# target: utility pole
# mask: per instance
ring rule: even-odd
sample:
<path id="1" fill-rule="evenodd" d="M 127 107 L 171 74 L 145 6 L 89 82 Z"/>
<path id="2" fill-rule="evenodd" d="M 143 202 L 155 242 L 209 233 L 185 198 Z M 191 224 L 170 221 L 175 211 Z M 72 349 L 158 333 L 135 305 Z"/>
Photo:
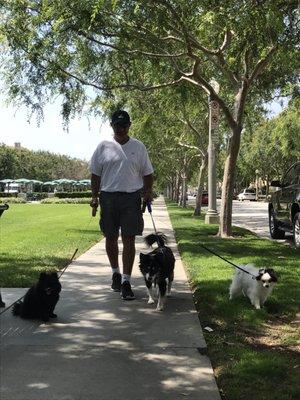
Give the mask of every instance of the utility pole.
<path id="1" fill-rule="evenodd" d="M 215 146 L 218 142 L 218 137 L 217 133 L 219 122 L 219 104 L 209 96 L 209 108 L 210 112 L 209 119 L 209 136 L 208 159 L 208 210 L 205 216 L 205 224 L 219 224 L 219 216 L 217 211 L 217 207 L 216 170 L 216 161 Z M 215 80 L 211 80 L 210 83 L 216 93 L 218 94 L 220 86 Z"/>
<path id="2" fill-rule="evenodd" d="M 259 175 L 260 171 L 257 169 L 255 170 L 256 178 L 256 201 L 258 201 L 258 195 L 259 187 L 258 189 L 259 183 Z"/>

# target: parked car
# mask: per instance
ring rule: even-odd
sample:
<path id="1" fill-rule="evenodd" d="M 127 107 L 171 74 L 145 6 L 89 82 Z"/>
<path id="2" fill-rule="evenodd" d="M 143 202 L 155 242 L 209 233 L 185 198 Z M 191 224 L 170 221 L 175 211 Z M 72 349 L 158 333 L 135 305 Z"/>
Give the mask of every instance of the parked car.
<path id="1" fill-rule="evenodd" d="M 202 205 L 208 205 L 208 191 L 203 191 L 202 194 Z"/>
<path id="2" fill-rule="evenodd" d="M 243 189 L 238 195 L 237 197 L 239 201 L 249 200 L 251 201 L 255 201 L 256 199 L 256 191 L 255 189 L 247 188 L 248 189 Z"/>
<path id="3" fill-rule="evenodd" d="M 278 188 L 271 196 L 268 208 L 269 216 L 269 226 L 271 238 L 276 239 L 284 238 L 286 232 L 292 233 L 294 238 L 295 247 L 300 248 L 300 162 L 297 162 L 288 169 L 281 182 L 279 181 L 272 181 L 270 186 Z"/>
<path id="4" fill-rule="evenodd" d="M 202 205 L 208 205 L 208 191 L 204 190 L 203 192 L 202 190 Z M 195 200 L 197 196 L 197 194 L 192 194 L 194 195 L 189 196 L 189 199 Z"/>

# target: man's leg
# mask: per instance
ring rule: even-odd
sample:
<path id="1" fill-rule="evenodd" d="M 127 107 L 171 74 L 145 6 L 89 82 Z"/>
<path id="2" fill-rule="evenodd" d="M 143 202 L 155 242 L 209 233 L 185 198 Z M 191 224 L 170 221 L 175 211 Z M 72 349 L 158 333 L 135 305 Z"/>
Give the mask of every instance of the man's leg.
<path id="1" fill-rule="evenodd" d="M 122 298 L 125 300 L 131 300 L 135 298 L 133 293 L 131 289 L 130 280 L 134 261 L 135 255 L 135 236 L 122 235 L 123 249 L 122 258 L 123 264 L 122 287 L 121 291 L 122 293 Z"/>
<path id="2" fill-rule="evenodd" d="M 122 259 L 123 263 L 123 274 L 131 276 L 134 261 L 135 255 L 135 236 L 128 236 L 122 235 L 123 249 Z"/>
<path id="3" fill-rule="evenodd" d="M 110 264 L 112 268 L 119 268 L 118 255 L 119 254 L 118 247 L 118 236 L 112 236 L 110 237 L 106 237 L 106 252 L 109 259 Z"/>
<path id="4" fill-rule="evenodd" d="M 119 254 L 118 245 L 118 236 L 116 235 L 117 236 L 112 236 L 106 237 L 106 251 L 112 270 L 113 274 L 112 279 L 112 284 L 111 286 L 112 290 L 117 291 L 115 292 L 120 292 L 121 288 L 121 277 L 119 269 L 118 254 Z"/>

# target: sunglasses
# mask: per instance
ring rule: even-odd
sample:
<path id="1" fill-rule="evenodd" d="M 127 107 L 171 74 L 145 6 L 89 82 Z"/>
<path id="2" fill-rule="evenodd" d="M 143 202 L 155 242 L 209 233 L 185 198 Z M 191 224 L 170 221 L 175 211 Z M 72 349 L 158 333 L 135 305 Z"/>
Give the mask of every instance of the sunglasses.
<path id="1" fill-rule="evenodd" d="M 117 123 L 112 123 L 112 126 L 115 127 L 120 127 L 125 128 L 130 126 L 130 125 L 127 121 L 126 123 L 124 122 L 115 122 Z"/>

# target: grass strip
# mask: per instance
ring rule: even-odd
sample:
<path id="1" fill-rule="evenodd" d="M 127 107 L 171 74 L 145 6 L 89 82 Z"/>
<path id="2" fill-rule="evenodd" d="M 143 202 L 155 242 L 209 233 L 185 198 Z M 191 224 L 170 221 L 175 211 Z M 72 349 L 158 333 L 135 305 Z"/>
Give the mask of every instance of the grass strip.
<path id="1" fill-rule="evenodd" d="M 40 272 L 46 270 L 58 270 L 64 267 L 74 252 L 78 248 L 77 257 L 93 245 L 102 237 L 99 231 L 98 218 L 91 218 L 91 210 L 89 205 L 71 204 L 52 204 L 50 205 L 29 203 L 31 204 L 11 204 L 9 209 L 2 216 L 0 222 L 0 286 L 5 287 L 28 287 L 36 280 Z"/>
<path id="2" fill-rule="evenodd" d="M 217 236 L 218 226 L 204 224 L 204 217 L 193 217 L 191 208 L 184 209 L 171 202 L 166 202 L 181 256 L 187 271 L 193 291 L 194 301 L 198 312 L 202 327 L 210 326 L 214 332 L 204 332 L 210 357 L 221 394 L 227 400 L 295 400 L 300 398 L 299 318 L 297 324 L 296 315 L 299 310 L 299 250 L 274 242 L 260 238 L 245 229 L 233 227 L 233 238 L 223 239 Z M 229 287 L 234 270 L 232 266 L 200 247 L 201 243 L 236 264 L 254 263 L 258 267 L 273 267 L 280 279 L 262 310 L 255 310 L 248 298 L 242 297 L 229 301 Z"/>

